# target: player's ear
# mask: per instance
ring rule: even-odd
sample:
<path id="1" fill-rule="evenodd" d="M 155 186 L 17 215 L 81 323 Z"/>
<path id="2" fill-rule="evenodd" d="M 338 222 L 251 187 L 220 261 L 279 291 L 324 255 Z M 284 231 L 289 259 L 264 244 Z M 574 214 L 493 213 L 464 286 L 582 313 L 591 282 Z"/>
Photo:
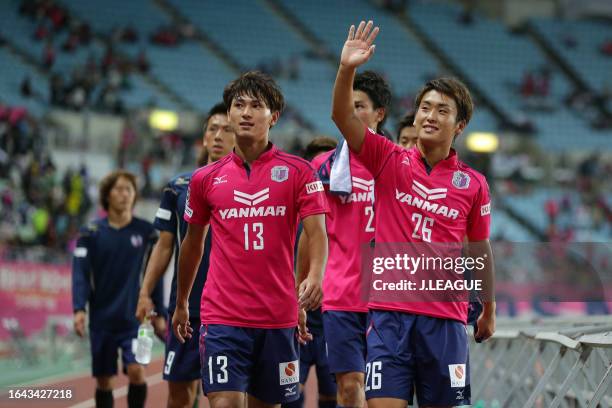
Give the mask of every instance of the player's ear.
<path id="1" fill-rule="evenodd" d="M 278 111 L 274 111 L 276 112 L 272 112 L 270 123 L 270 128 L 272 128 L 278 121 L 280 117 L 280 112 Z"/>
<path id="2" fill-rule="evenodd" d="M 376 109 L 376 119 L 377 123 L 381 123 L 384 119 L 386 114 L 386 111 L 384 107 L 381 107 Z"/>
<path id="3" fill-rule="evenodd" d="M 466 122 L 463 120 L 458 123 L 457 124 L 455 128 L 455 139 L 462 133 L 466 126 Z"/>

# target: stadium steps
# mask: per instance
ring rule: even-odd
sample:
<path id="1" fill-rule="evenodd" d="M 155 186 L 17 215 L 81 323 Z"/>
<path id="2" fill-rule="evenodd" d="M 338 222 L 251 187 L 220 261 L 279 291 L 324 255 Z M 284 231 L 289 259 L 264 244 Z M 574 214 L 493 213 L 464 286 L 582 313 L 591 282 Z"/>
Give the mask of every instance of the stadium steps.
<path id="1" fill-rule="evenodd" d="M 180 95 L 161 81 L 154 75 L 150 73 L 135 73 L 135 75 L 139 75 L 146 82 L 153 87 L 172 102 L 178 105 L 178 106 L 187 110 L 196 110 L 194 106 Z M 93 39 L 103 46 L 109 42 L 107 36 L 95 30 L 92 30 L 92 35 Z M 70 14 L 77 17 L 82 21 L 88 21 L 92 27 L 90 19 L 74 11 L 69 4 L 63 4 L 70 12 Z M 130 59 L 128 55 L 121 51 L 116 47 L 113 51 L 118 55 Z"/>
<path id="2" fill-rule="evenodd" d="M 204 47 L 206 48 L 227 65 L 233 72 L 237 74 L 245 70 L 240 63 L 229 53 L 193 24 L 191 22 L 187 16 L 183 15 L 181 11 L 169 2 L 166 0 L 152 0 L 153 3 L 158 6 L 161 10 L 167 14 L 175 21 L 179 23 L 185 23 L 190 24 L 194 27 L 196 40 Z"/>
<path id="3" fill-rule="evenodd" d="M 410 36 L 417 39 L 428 52 L 447 70 L 459 78 L 467 85 L 474 96 L 491 111 L 503 127 L 519 130 L 515 125 L 513 120 L 503 111 L 497 103 L 484 92 L 480 88 L 476 82 L 471 80 L 470 76 L 465 72 L 456 64 L 452 60 L 427 34 L 414 23 L 410 15 L 406 11 L 395 13 L 382 9 L 381 11 L 394 17 L 407 31 Z M 373 5 L 378 6 L 374 0 L 369 0 Z"/>
<path id="4" fill-rule="evenodd" d="M 515 221 L 530 232 L 533 236 L 537 237 L 538 240 L 543 242 L 546 241 L 546 234 L 539 228 L 527 218 L 502 199 L 498 201 L 498 205 L 501 210 L 505 211 L 506 214 Z"/>
<path id="5" fill-rule="evenodd" d="M 40 74 L 48 78 L 49 76 L 49 72 L 43 69 L 36 58 L 26 51 L 14 44 L 8 39 L 4 38 L 4 42 L 0 46 L 4 47 L 13 55 L 24 63 L 30 66 L 34 69 Z"/>
<path id="6" fill-rule="evenodd" d="M 584 92 L 585 91 L 598 96 L 594 101 L 594 106 L 598 109 L 600 113 L 607 117 L 611 117 L 612 115 L 605 102 L 605 97 L 601 97 L 599 90 L 594 89 L 587 83 L 579 72 L 575 70 L 572 66 L 553 46 L 546 37 L 538 29 L 535 25 L 528 21 L 523 28 L 525 32 L 532 40 L 548 57 L 551 61 L 555 63 L 566 76 L 574 85 L 575 87 Z"/>
<path id="7" fill-rule="evenodd" d="M 294 14 L 287 7 L 277 0 L 261 0 L 267 7 L 282 19 L 286 21 L 305 41 L 313 50 L 317 50 L 321 57 L 328 61 L 336 68 L 337 64 L 337 57 L 315 33 Z"/>

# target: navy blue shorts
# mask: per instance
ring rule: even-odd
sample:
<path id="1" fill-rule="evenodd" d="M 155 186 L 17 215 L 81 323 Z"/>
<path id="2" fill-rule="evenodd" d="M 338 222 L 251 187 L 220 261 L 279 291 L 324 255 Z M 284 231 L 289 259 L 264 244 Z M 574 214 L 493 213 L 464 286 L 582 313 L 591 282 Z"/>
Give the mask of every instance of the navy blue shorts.
<path id="1" fill-rule="evenodd" d="M 92 375 L 95 377 L 116 375 L 118 372 L 118 350 L 121 349 L 121 353 L 123 372 L 126 373 L 128 364 L 136 363 L 135 356 L 135 341 L 138 331 L 138 327 L 134 327 L 133 329 L 116 332 L 97 329 L 95 330 L 90 330 L 90 340 L 92 359 Z"/>
<path id="2" fill-rule="evenodd" d="M 366 333 L 368 321 L 368 314 L 361 312 L 331 311 L 325 311 L 323 315 L 324 330 L 326 334 L 327 349 L 330 372 L 334 374 L 350 372 L 365 372 L 366 340 Z"/>
<path id="3" fill-rule="evenodd" d="M 325 339 L 323 333 L 319 334 L 313 333 L 313 340 L 304 345 L 300 345 L 300 383 L 305 384 L 311 366 L 315 365 L 318 385 L 318 391 L 320 395 L 332 396 L 336 396 L 336 384 L 332 375 L 329 369 Z"/>
<path id="4" fill-rule="evenodd" d="M 413 390 L 416 390 L 417 399 L 420 406 L 453 406 L 470 404 L 470 383 L 468 342 L 466 326 L 458 321 L 391 311 L 372 310 L 370 314 L 370 324 L 367 337 L 366 398 L 397 398 L 413 402 Z"/>
<path id="5" fill-rule="evenodd" d="M 199 336 L 194 335 L 191 339 L 186 339 L 184 343 L 180 343 L 176 337 L 170 325 L 166 336 L 165 351 L 165 363 L 163 371 L 163 378 L 167 381 L 180 382 L 198 380 L 201 378 L 201 370 L 199 348 Z M 192 328 L 198 328 L 200 324 L 199 318 L 190 318 L 190 324 Z M 169 316 L 169 322 L 172 322 L 172 316 Z"/>
<path id="6" fill-rule="evenodd" d="M 275 404 L 292 402 L 299 398 L 299 346 L 296 334 L 296 328 L 272 329 L 246 328 L 212 324 L 202 326 L 200 330 L 200 352 L 202 369 L 201 373 L 204 391 L 207 394 L 212 392 L 231 391 L 245 392 L 266 403 Z"/>

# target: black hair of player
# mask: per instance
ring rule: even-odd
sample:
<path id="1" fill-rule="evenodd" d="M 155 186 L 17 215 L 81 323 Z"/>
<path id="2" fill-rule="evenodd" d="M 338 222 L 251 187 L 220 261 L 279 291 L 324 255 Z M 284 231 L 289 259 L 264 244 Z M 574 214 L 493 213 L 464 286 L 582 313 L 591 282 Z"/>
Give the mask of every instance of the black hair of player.
<path id="1" fill-rule="evenodd" d="M 285 103 L 283 95 L 279 86 L 270 76 L 259 71 L 249 71 L 244 73 L 239 77 L 228 84 L 225 88 L 223 94 L 223 100 L 229 111 L 234 99 L 240 96 L 247 96 L 263 101 L 272 112 L 277 112 L 281 113 L 285 107 Z"/>
<path id="2" fill-rule="evenodd" d="M 320 136 L 314 138 L 305 148 L 304 158 L 309 161 L 318 155 L 336 148 L 338 141 L 333 138 L 325 136 Z"/>
<path id="3" fill-rule="evenodd" d="M 204 131 L 205 133 L 208 127 L 209 123 L 209 122 L 212 117 L 213 116 L 219 114 L 227 115 L 227 106 L 224 102 L 220 102 L 216 104 L 208 111 L 206 118 L 204 122 L 205 126 L 204 127 Z"/>
<path id="4" fill-rule="evenodd" d="M 412 112 L 407 114 L 402 118 L 398 124 L 397 135 L 397 142 L 401 141 L 400 140 L 400 136 L 403 129 L 409 127 L 414 127 L 415 116 L 415 112 Z"/>
<path id="5" fill-rule="evenodd" d="M 353 84 L 353 90 L 358 90 L 363 92 L 369 97 L 373 104 L 373 109 L 384 108 L 386 114 L 378 125 L 377 133 L 380 133 L 386 120 L 392 97 L 389 85 L 385 79 L 379 74 L 373 71 L 368 70 L 356 74 Z"/>
<path id="6" fill-rule="evenodd" d="M 455 101 L 457 109 L 456 123 L 463 121 L 467 127 L 467 125 L 471 119 L 474 108 L 474 104 L 467 86 L 458 79 L 451 77 L 444 77 L 432 80 L 427 82 L 417 95 L 415 99 L 415 108 L 419 109 L 422 98 L 430 91 L 434 90 L 451 98 Z"/>

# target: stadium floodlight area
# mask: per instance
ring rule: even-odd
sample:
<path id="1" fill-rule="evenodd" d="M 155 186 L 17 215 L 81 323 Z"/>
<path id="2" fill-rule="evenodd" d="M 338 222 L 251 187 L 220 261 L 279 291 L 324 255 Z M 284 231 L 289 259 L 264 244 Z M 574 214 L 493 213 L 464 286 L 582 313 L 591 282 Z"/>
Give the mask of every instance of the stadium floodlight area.
<path id="1" fill-rule="evenodd" d="M 612 318 L 607 316 L 596 317 L 554 318 L 529 321 L 518 321 L 514 319 L 500 320 L 494 337 L 484 344 L 471 344 L 472 390 L 473 407 L 530 407 L 541 406 L 549 408 L 564 407 L 612 407 Z"/>

